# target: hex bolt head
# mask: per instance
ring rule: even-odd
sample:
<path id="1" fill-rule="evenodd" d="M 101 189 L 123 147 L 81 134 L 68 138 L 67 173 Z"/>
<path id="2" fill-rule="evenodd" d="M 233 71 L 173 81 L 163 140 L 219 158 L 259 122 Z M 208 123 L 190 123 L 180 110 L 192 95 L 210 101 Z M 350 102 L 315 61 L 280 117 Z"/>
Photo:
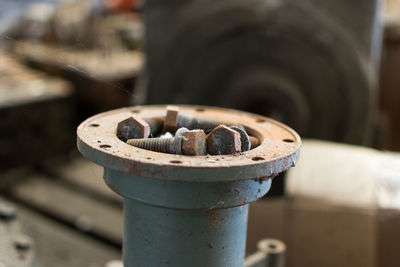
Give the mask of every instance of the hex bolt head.
<path id="1" fill-rule="evenodd" d="M 183 135 L 184 138 L 182 144 L 182 151 L 184 155 L 200 155 L 202 156 L 207 154 L 206 141 L 207 136 L 206 135 L 203 130 L 192 130 L 190 131 L 186 131 Z"/>
<path id="2" fill-rule="evenodd" d="M 164 122 L 163 130 L 164 134 L 166 132 L 174 133 L 177 129 L 178 125 L 179 113 L 179 107 L 175 106 L 167 106 L 167 110 Z"/>
<path id="3" fill-rule="evenodd" d="M 0 220 L 12 220 L 16 218 L 17 214 L 16 209 L 13 207 L 4 203 L 0 203 Z"/>
<path id="4" fill-rule="evenodd" d="M 240 134 L 236 131 L 224 125 L 220 125 L 215 128 L 208 134 L 207 139 L 207 152 L 212 155 L 216 155 L 233 154 L 241 151 L 241 139 Z"/>
<path id="5" fill-rule="evenodd" d="M 130 117 L 118 123 L 117 130 L 117 137 L 121 140 L 125 142 L 130 139 L 141 138 L 148 138 L 150 134 L 150 127 L 148 123 L 144 120 L 138 117 Z"/>
<path id="6" fill-rule="evenodd" d="M 168 132 L 173 133 L 179 128 L 183 127 L 188 128 L 191 130 L 202 129 L 208 133 L 220 124 L 216 122 L 208 119 L 199 119 L 192 116 L 184 114 L 180 114 L 179 107 L 175 106 L 167 106 L 167 110 L 164 122 L 163 133 Z"/>
<path id="7" fill-rule="evenodd" d="M 242 126 L 232 126 L 230 128 L 236 131 L 240 134 L 241 142 L 241 152 L 243 152 L 247 151 L 251 149 L 251 144 L 249 136 L 246 131 L 244 127 Z"/>

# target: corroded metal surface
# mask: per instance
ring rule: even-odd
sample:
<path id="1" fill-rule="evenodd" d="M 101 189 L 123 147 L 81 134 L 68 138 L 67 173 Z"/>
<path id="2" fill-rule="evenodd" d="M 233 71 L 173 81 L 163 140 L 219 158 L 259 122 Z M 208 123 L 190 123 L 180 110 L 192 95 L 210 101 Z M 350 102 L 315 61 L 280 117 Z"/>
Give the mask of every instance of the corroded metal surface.
<path id="1" fill-rule="evenodd" d="M 187 156 L 162 153 L 146 150 L 131 146 L 120 140 L 116 135 L 118 123 L 135 114 L 143 119 L 165 116 L 166 106 L 140 106 L 109 111 L 90 118 L 78 126 L 78 148 L 83 155 L 104 167 L 104 179 L 110 188 L 124 197 L 124 209 L 125 223 L 123 247 L 123 260 L 125 266 L 187 266 L 242 267 L 244 262 L 248 207 L 248 203 L 255 201 L 267 193 L 271 185 L 271 178 L 294 165 L 297 159 L 301 142 L 299 137 L 294 131 L 280 123 L 258 115 L 233 110 L 201 106 L 180 106 L 178 110 L 187 117 L 215 125 L 222 124 L 229 126 L 239 125 L 244 127 L 249 135 L 255 136 L 260 142 L 257 147 L 249 151 L 226 155 Z M 237 133 L 239 141 L 241 136 Z"/>
<path id="2" fill-rule="evenodd" d="M 240 133 L 226 126 L 221 124 L 210 132 L 207 138 L 207 150 L 209 154 L 214 155 L 222 155 L 233 154 L 241 152 L 241 137 Z"/>
<path id="3" fill-rule="evenodd" d="M 128 108 L 123 108 L 99 114 L 88 119 L 79 126 L 77 131 L 78 139 L 78 148 L 83 155 L 95 162 L 107 168 L 142 177 L 155 177 L 160 179 L 194 181 L 221 181 L 249 179 L 265 179 L 276 175 L 296 163 L 301 142 L 299 136 L 287 126 L 265 117 L 249 113 L 226 109 L 218 108 L 194 106 L 179 106 L 182 113 L 194 116 L 199 118 L 212 120 L 229 125 L 244 125 L 249 134 L 257 137 L 260 141 L 260 145 L 249 151 L 232 155 L 212 156 L 195 156 L 173 155 L 155 152 L 132 147 L 118 139 L 116 135 L 117 123 L 125 119 L 131 117 L 133 113 L 143 118 L 147 118 L 164 116 L 166 106 L 139 106 Z M 200 174 L 199 170 L 205 171 Z"/>

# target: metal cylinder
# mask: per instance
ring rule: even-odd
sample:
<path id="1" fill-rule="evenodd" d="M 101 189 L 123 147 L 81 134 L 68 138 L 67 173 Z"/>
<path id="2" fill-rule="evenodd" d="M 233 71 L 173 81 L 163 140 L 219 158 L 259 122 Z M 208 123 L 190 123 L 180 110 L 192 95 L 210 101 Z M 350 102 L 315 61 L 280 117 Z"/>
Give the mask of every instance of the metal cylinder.
<path id="1" fill-rule="evenodd" d="M 212 266 L 217 267 L 234 266 L 243 266 L 244 261 L 248 208 L 248 203 L 267 193 L 271 185 L 271 180 L 257 181 L 251 180 L 224 182 L 210 182 L 204 183 L 172 181 L 164 181 L 160 179 L 149 179 L 123 173 L 105 168 L 104 177 L 108 185 L 118 193 L 125 197 L 124 206 L 125 223 L 124 232 L 123 260 L 125 267 L 148 266 L 191 266 L 195 267 Z"/>
<path id="2" fill-rule="evenodd" d="M 202 267 L 206 266 L 223 267 L 242 267 L 244 261 L 248 205 L 224 209 L 211 210 L 197 209 L 172 209 L 148 205 L 132 199 L 125 199 L 125 228 L 123 258 L 125 266 L 185 266 Z"/>
<path id="3" fill-rule="evenodd" d="M 282 241 L 274 239 L 264 239 L 259 242 L 257 246 L 259 251 L 264 252 L 267 256 L 266 261 L 268 267 L 284 267 L 285 265 L 286 246 Z"/>
<path id="4" fill-rule="evenodd" d="M 200 119 L 216 119 L 234 125 L 242 125 L 261 140 L 257 148 L 238 154 L 194 156 L 166 154 L 134 147 L 122 142 L 115 133 L 118 123 L 131 116 L 131 108 L 125 108 L 100 114 L 88 119 L 78 127 L 78 149 L 85 156 L 104 167 L 104 180 L 112 190 L 124 197 L 125 228 L 123 250 L 124 267 L 157 266 L 230 267 L 243 266 L 244 262 L 248 204 L 260 198 L 269 191 L 273 177 L 291 167 L 296 163 L 301 142 L 299 136 L 291 129 L 277 122 L 261 116 L 220 108 L 181 106 L 182 111 Z M 165 106 L 140 107 L 140 115 L 144 117 L 158 117 L 165 112 Z"/>

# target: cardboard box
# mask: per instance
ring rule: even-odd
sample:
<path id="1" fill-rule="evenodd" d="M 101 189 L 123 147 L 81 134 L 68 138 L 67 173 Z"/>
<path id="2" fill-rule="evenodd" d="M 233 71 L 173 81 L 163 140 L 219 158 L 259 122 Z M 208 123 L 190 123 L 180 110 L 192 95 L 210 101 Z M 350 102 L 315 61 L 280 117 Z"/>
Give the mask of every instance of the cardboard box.
<path id="1" fill-rule="evenodd" d="M 357 209 L 345 207 L 335 206 L 315 200 L 271 199 L 273 200 L 262 200 L 250 205 L 247 244 L 247 253 L 253 253 L 256 249 L 256 243 L 263 238 L 275 238 L 284 241 L 287 246 L 287 267 L 396 267 L 400 266 L 400 212 L 396 210 L 388 210 L 384 209 L 376 211 L 365 209 Z"/>
<path id="2" fill-rule="evenodd" d="M 303 146 L 302 153 L 298 166 L 289 172 L 287 183 L 287 197 L 280 199 L 266 199 L 253 203 L 250 208 L 247 251 L 252 252 L 259 239 L 268 237 L 281 239 L 287 246 L 287 267 L 400 267 L 400 210 L 398 206 L 398 191 L 400 180 L 399 162 L 400 156 L 396 154 L 389 154 L 370 149 L 320 142 L 306 141 Z"/>

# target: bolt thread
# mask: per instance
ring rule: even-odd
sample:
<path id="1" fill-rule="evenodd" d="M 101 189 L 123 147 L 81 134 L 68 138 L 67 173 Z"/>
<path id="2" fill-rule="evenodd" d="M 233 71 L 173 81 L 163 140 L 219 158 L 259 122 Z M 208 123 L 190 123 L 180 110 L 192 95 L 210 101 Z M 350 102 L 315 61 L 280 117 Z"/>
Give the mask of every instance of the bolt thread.
<path id="1" fill-rule="evenodd" d="M 189 129 L 202 129 L 206 132 L 210 132 L 211 131 L 221 123 L 206 119 L 199 119 L 189 115 L 180 114 L 178 118 L 177 126 L 178 128 L 183 127 L 185 127 Z"/>
<path id="2" fill-rule="evenodd" d="M 174 144 L 175 139 L 176 138 L 173 137 L 169 138 L 159 138 L 139 139 L 131 139 L 126 142 L 130 145 L 140 148 L 157 152 L 168 153 L 176 153 L 176 150 Z"/>

